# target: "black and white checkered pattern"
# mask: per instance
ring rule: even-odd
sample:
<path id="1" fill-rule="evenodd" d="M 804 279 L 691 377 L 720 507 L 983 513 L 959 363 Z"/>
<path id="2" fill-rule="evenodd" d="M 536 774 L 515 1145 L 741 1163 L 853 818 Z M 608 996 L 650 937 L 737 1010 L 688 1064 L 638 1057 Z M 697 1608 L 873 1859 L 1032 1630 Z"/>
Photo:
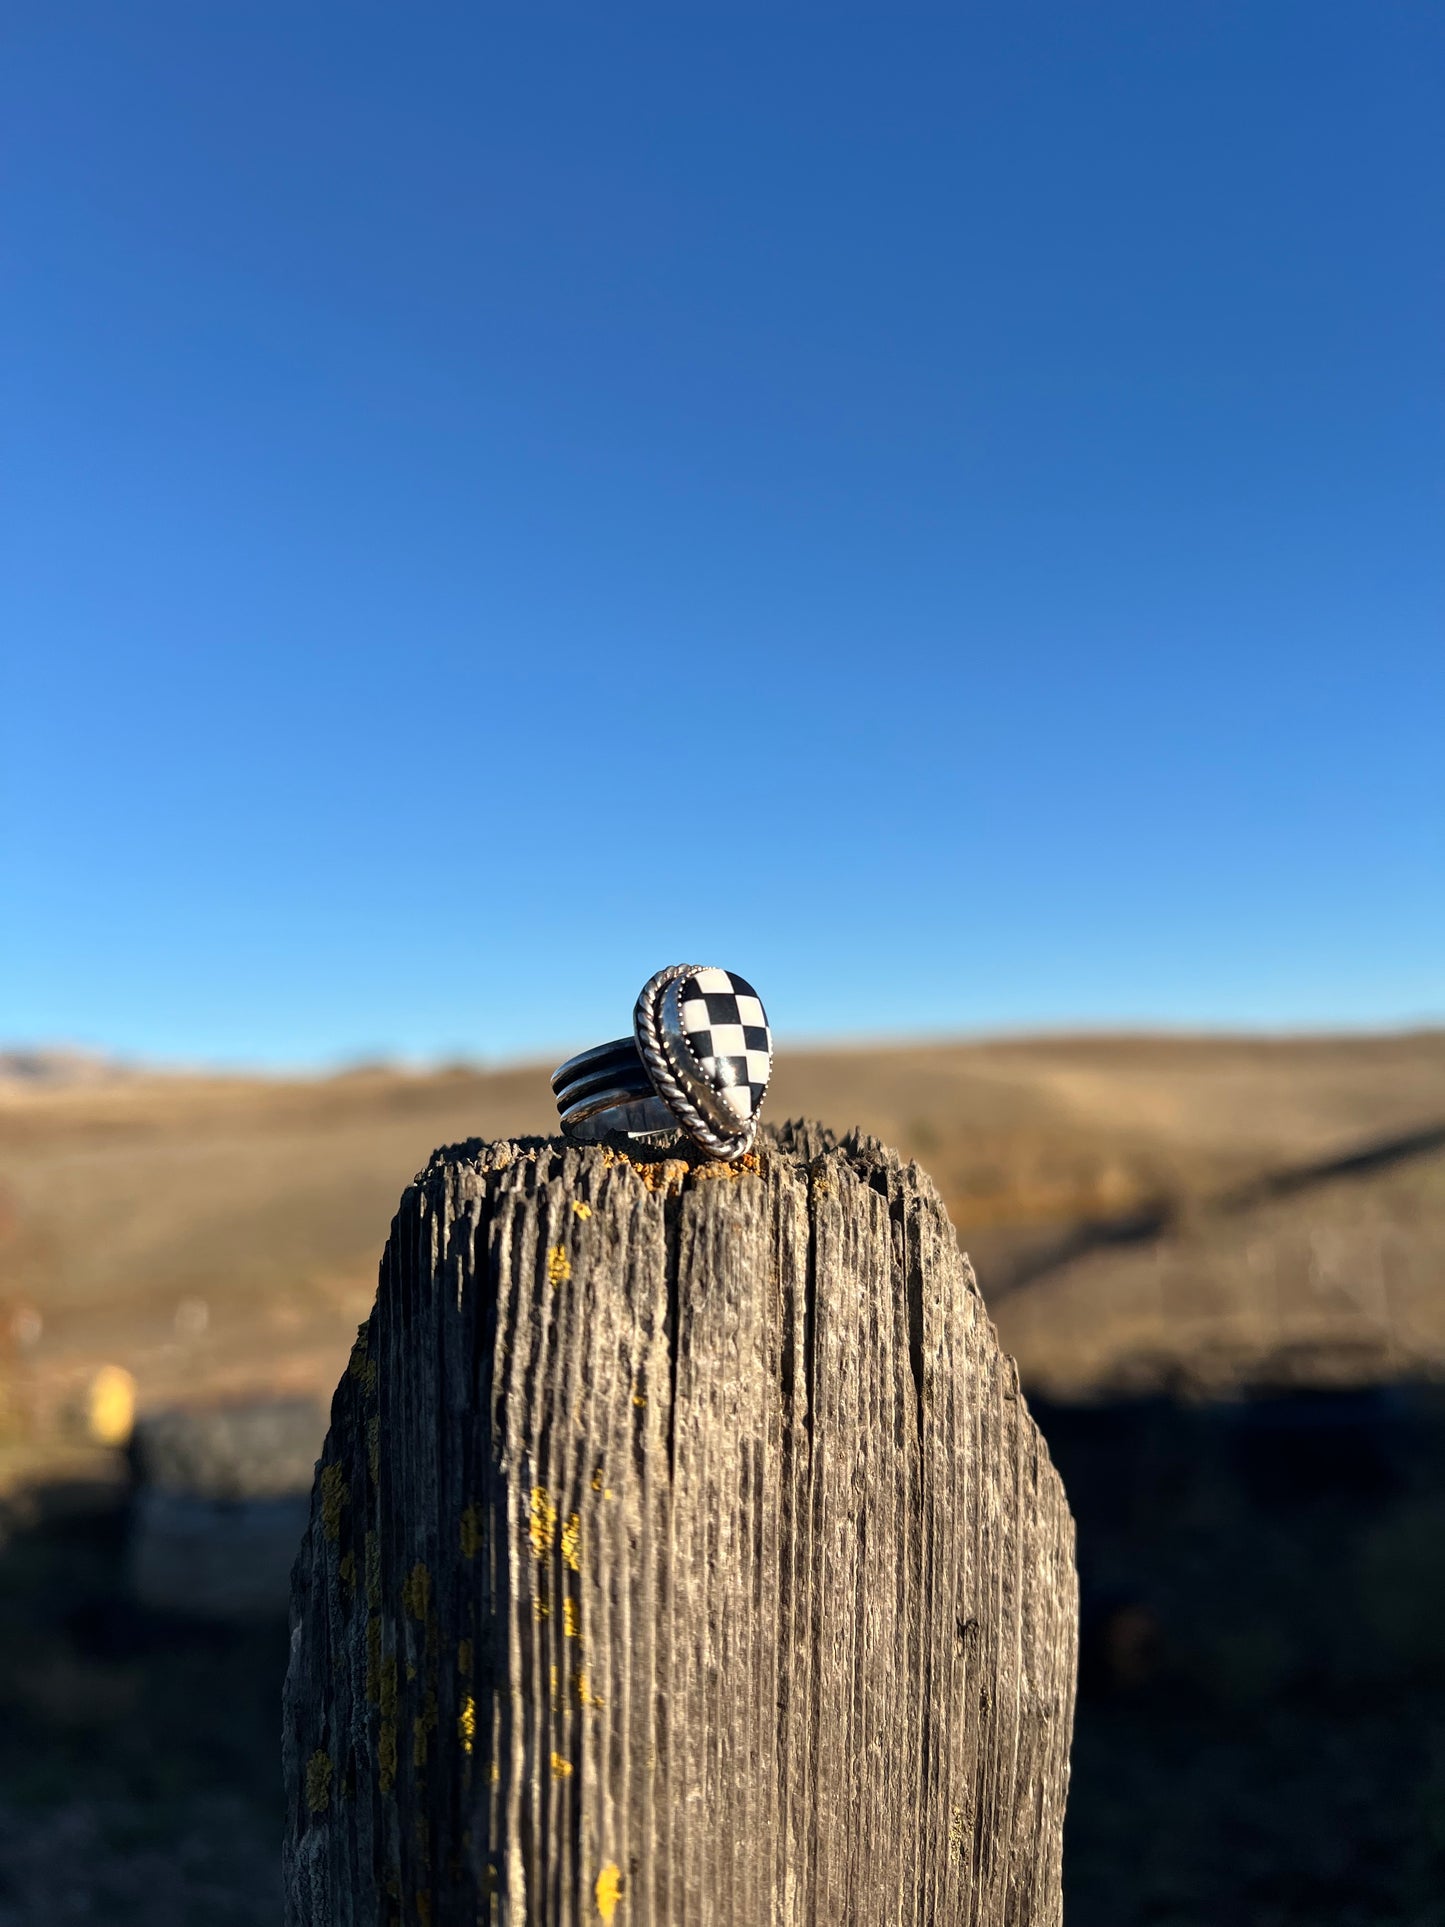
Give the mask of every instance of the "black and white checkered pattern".
<path id="1" fill-rule="evenodd" d="M 688 1042 L 706 1077 L 743 1124 L 752 1119 L 763 1103 L 771 1073 L 771 1035 L 763 1005 L 752 985 L 739 976 L 719 968 L 704 968 L 682 982 L 677 1006 Z"/>

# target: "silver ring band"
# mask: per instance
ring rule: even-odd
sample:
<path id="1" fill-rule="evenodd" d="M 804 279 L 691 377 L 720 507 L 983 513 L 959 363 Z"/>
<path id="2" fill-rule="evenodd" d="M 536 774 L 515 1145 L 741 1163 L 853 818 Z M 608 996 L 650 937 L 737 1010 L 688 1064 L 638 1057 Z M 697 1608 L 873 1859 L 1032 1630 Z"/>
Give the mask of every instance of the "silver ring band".
<path id="1" fill-rule="evenodd" d="M 642 1137 L 680 1129 L 715 1157 L 735 1162 L 752 1147 L 771 1072 L 771 1033 L 761 1001 L 747 980 L 711 966 L 673 965 L 653 975 L 639 996 L 634 1011 L 634 1034 L 578 1054 L 559 1067 L 550 1079 L 565 1132 L 580 1141 L 594 1141 L 614 1131 Z"/>
<path id="2" fill-rule="evenodd" d="M 678 1120 L 653 1089 L 634 1038 L 625 1038 L 588 1050 L 568 1060 L 553 1073 L 551 1083 L 565 1132 L 581 1141 L 594 1141 L 615 1130 L 634 1135 L 677 1131 Z"/>

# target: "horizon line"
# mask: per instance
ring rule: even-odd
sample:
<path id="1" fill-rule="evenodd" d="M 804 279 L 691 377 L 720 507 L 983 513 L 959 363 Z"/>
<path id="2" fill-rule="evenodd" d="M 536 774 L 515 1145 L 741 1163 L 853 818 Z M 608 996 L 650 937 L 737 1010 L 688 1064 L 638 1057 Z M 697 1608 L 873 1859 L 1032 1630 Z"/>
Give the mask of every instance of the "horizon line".
<path id="1" fill-rule="evenodd" d="M 979 1048 L 1078 1043 L 1302 1043 L 1424 1038 L 1445 1034 L 1445 1014 L 1367 1023 L 1305 1024 L 1298 1027 L 1266 1023 L 1087 1023 L 918 1030 L 886 1030 L 780 1036 L 774 1044 L 790 1054 L 811 1056 L 949 1048 Z M 375 1072 L 423 1078 L 451 1074 L 499 1075 L 562 1062 L 572 1051 L 566 1046 L 494 1055 L 464 1050 L 417 1054 L 362 1049 L 321 1059 L 288 1059 L 137 1055 L 69 1042 L 16 1042 L 0 1043 L 0 1075 L 20 1073 L 25 1062 L 58 1071 L 69 1065 L 82 1077 L 186 1077 L 268 1081 L 329 1079 Z"/>

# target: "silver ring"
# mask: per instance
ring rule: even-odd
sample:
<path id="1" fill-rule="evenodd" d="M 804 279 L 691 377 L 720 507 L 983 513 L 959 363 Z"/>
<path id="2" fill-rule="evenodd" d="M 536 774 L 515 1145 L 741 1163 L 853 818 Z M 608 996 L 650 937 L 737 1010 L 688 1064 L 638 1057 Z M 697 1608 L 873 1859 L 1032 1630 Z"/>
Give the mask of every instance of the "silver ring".
<path id="1" fill-rule="evenodd" d="M 682 1129 L 702 1148 L 723 1160 L 736 1161 L 752 1148 L 771 1075 L 771 1034 L 764 1008 L 751 984 L 735 974 L 711 966 L 673 965 L 655 974 L 644 987 L 634 1009 L 634 1035 L 582 1052 L 559 1067 L 550 1078 L 565 1133 L 581 1141 L 594 1141 L 616 1130 L 640 1137 Z"/>

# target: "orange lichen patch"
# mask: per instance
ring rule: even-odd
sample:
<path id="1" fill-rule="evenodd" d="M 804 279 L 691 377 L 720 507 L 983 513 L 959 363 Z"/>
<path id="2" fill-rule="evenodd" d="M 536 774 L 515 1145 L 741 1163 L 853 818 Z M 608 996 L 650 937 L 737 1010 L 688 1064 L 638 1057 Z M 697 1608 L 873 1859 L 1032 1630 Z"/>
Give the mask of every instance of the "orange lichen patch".
<path id="1" fill-rule="evenodd" d="M 575 1572 L 580 1571 L 580 1519 L 578 1513 L 574 1512 L 568 1518 L 562 1527 L 561 1538 L 561 1550 L 564 1566 Z"/>
<path id="2" fill-rule="evenodd" d="M 674 1158 L 658 1161 L 640 1161 L 609 1146 L 604 1148 L 603 1159 L 605 1167 L 623 1166 L 630 1170 L 650 1192 L 679 1190 L 692 1168 L 685 1159 Z"/>
<path id="3" fill-rule="evenodd" d="M 759 1155 L 751 1150 L 738 1160 L 707 1159 L 694 1163 L 683 1157 L 673 1157 L 657 1160 L 635 1159 L 624 1152 L 605 1146 L 603 1156 L 605 1166 L 624 1165 L 632 1171 L 650 1192 L 672 1192 L 680 1189 L 689 1176 L 701 1180 L 729 1179 L 735 1180 L 745 1173 L 756 1175 L 761 1169 Z"/>
<path id="4" fill-rule="evenodd" d="M 555 1542 L 558 1511 L 545 1487 L 537 1486 L 532 1489 L 529 1511 L 529 1535 L 535 1556 L 539 1559 L 546 1558 Z"/>
<path id="5" fill-rule="evenodd" d="M 572 1776 L 574 1769 L 572 1763 L 554 1750 L 551 1755 L 551 1769 L 552 1777 L 557 1780 L 562 1780 Z"/>
<path id="6" fill-rule="evenodd" d="M 623 1897 L 623 1882 L 620 1868 L 614 1863 L 607 1863 L 598 1875 L 594 1891 L 598 1913 L 603 1922 L 611 1922 Z"/>
<path id="7" fill-rule="evenodd" d="M 330 1803 L 330 1791 L 333 1769 L 332 1763 L 325 1750 L 317 1749 L 308 1760 L 305 1779 L 306 1800 L 309 1811 L 314 1814 L 320 1814 L 328 1810 Z"/>
<path id="8" fill-rule="evenodd" d="M 565 1247 L 559 1243 L 550 1248 L 547 1259 L 547 1275 L 550 1283 L 554 1289 L 571 1278 L 572 1274 L 571 1262 Z"/>
<path id="9" fill-rule="evenodd" d="M 717 1160 L 693 1167 L 693 1175 L 697 1180 L 712 1181 L 721 1179 L 735 1181 L 745 1174 L 757 1174 L 760 1166 L 756 1152 L 748 1152 L 740 1159 L 732 1161 Z"/>

